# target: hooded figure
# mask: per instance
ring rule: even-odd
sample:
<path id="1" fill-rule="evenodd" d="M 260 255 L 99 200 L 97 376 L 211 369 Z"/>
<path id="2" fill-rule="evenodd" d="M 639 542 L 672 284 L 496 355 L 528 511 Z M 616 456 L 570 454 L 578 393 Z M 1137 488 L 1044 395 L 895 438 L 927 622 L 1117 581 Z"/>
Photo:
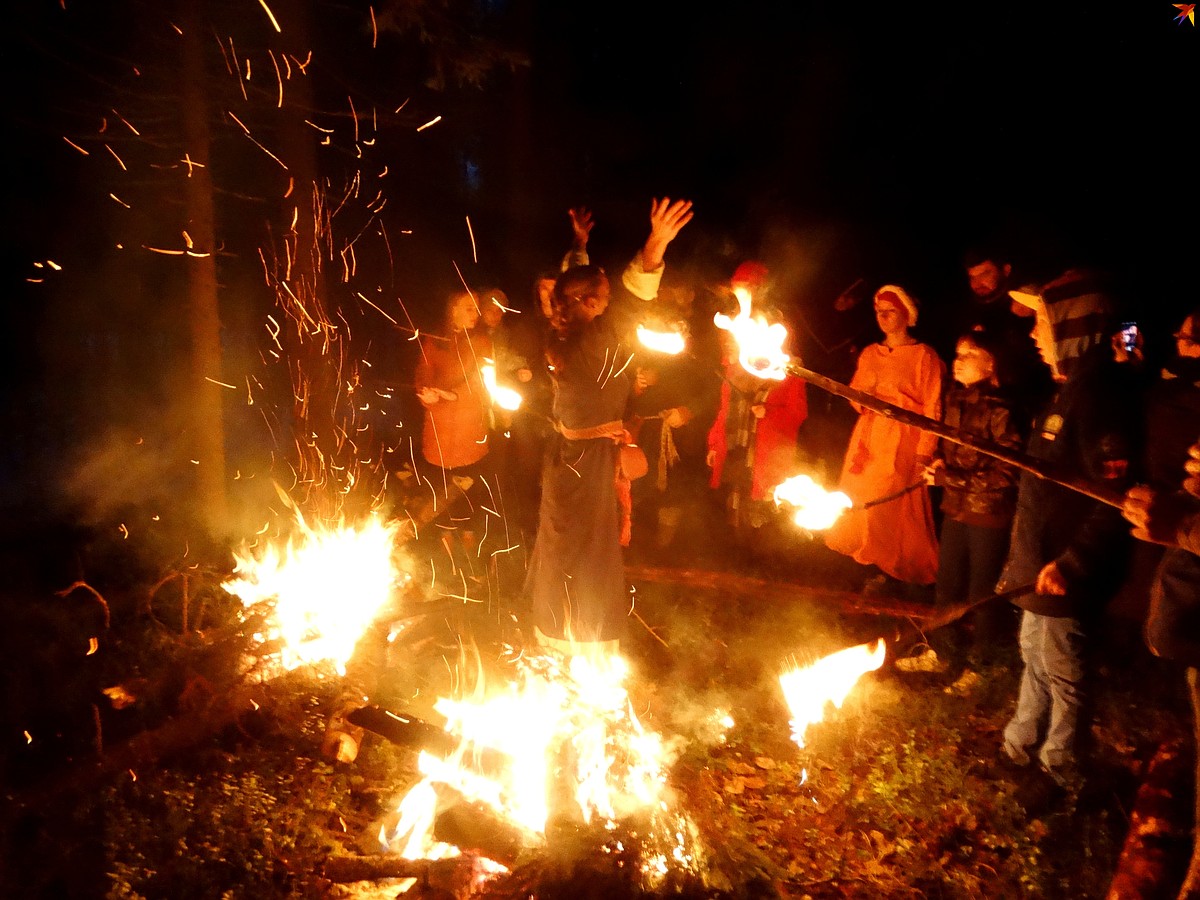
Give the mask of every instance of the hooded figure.
<path id="1" fill-rule="evenodd" d="M 1085 717 L 1087 690 L 1084 653 L 1087 622 L 1099 614 L 1117 586 L 1128 533 L 1118 510 L 1083 494 L 1025 472 L 1021 478 L 1009 555 L 997 589 L 1003 591 L 1030 584 L 1030 590 L 1013 601 L 1024 610 L 1019 641 L 1024 666 L 1017 709 L 1004 732 L 1004 749 L 1012 761 L 1024 766 L 1036 755 L 1042 767 L 1061 785 L 1072 779 L 1088 724 Z M 1113 362 L 1108 340 L 1111 303 L 1095 278 L 1085 272 L 1069 271 L 1041 288 L 1012 291 L 1011 296 L 1034 311 L 1033 338 L 1055 381 L 1055 392 L 1035 418 L 1027 451 L 1029 456 L 1119 493 L 1126 487 L 1138 409 L 1131 379 Z"/>

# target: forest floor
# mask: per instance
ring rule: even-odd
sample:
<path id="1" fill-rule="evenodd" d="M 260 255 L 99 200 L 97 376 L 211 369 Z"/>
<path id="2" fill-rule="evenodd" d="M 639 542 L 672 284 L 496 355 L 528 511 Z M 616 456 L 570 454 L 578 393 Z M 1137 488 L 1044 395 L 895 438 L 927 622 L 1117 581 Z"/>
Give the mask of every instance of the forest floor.
<path id="1" fill-rule="evenodd" d="M 1125 837 L 1134 798 L 1150 760 L 1163 742 L 1186 735 L 1190 724 L 1179 673 L 1143 650 L 1136 621 L 1107 620 L 1096 641 L 1094 749 L 1082 788 L 1034 807 L 1021 794 L 1026 778 L 999 763 L 1000 734 L 1015 704 L 1020 663 L 1013 646 L 966 687 L 954 685 L 958 674 L 906 674 L 889 664 L 863 677 L 842 707 L 809 729 L 803 749 L 793 742 L 778 676 L 787 668 L 880 636 L 895 637 L 907 623 L 830 603 L 830 589 L 852 590 L 859 573 L 804 537 L 766 533 L 753 552 L 698 555 L 688 565 L 775 580 L 789 591 L 734 594 L 663 581 L 637 585 L 636 615 L 622 650 L 631 667 L 626 684 L 640 724 L 664 736 L 673 750 L 667 775 L 672 807 L 694 824 L 699 871 L 651 890 L 598 853 L 558 859 L 545 846 L 529 846 L 511 870 L 478 886 L 476 896 L 570 898 L 662 895 L 720 897 L 1105 898 Z M 87 776 L 96 763 L 93 726 L 103 724 L 106 753 L 168 721 L 204 721 L 230 686 L 214 671 L 225 665 L 222 652 L 199 625 L 184 638 L 162 602 L 149 616 L 141 599 L 148 586 L 138 576 L 104 591 L 112 620 L 103 651 L 82 664 L 67 651 L 18 668 L 15 647 L 59 646 L 65 626 L 52 616 L 18 618 L 9 632 L 10 691 L 36 684 L 36 704 L 10 703 L 6 715 L 3 897 L 393 897 L 401 887 L 394 879 L 337 885 L 326 877 L 326 861 L 334 855 L 378 853 L 378 823 L 418 779 L 415 751 L 367 733 L 355 762 L 334 764 L 321 753 L 325 726 L 341 692 L 340 679 L 298 670 L 257 688 L 255 703 L 181 750 L 130 769 Z M 487 660 L 523 639 L 502 591 L 453 620 L 444 620 L 419 644 L 390 657 L 370 700 L 397 711 L 428 715 L 432 699 L 462 688 L 455 664 L 469 643 Z M 142 699 L 119 711 L 98 692 L 116 682 L 144 687 Z M 72 596 L 72 634 L 85 635 L 88 599 Z M 14 742 L 12 725 L 21 709 L 33 711 Z M 732 726 L 713 729 L 715 713 L 728 713 Z M 447 896 L 418 883 L 412 896 Z"/>

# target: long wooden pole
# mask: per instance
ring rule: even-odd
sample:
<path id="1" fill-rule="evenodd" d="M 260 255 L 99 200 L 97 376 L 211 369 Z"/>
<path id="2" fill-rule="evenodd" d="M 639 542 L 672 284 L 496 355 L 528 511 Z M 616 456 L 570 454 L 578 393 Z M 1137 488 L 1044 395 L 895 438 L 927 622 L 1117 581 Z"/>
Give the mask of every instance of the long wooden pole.
<path id="1" fill-rule="evenodd" d="M 912 426 L 1001 460 L 1021 470 L 1092 498 L 1113 507 L 1120 508 L 1123 502 L 1123 494 L 1053 468 L 1043 461 L 992 443 L 973 439 L 939 421 L 902 408 L 862 391 L 855 389 L 790 361 L 785 368 L 789 373 L 824 390 L 847 399 L 876 413 L 904 424 Z"/>

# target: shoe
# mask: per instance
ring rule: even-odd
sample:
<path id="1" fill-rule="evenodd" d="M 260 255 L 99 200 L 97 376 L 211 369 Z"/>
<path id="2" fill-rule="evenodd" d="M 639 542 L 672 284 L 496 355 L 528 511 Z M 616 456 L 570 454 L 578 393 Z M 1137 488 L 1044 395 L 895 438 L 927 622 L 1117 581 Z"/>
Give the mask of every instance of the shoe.
<path id="1" fill-rule="evenodd" d="M 1039 766 L 1032 766 L 1027 769 L 1014 794 L 1014 801 L 1025 810 L 1026 814 L 1032 818 L 1036 818 L 1052 810 L 1067 794 L 1067 790 L 1055 780 L 1051 774 Z"/>
<path id="2" fill-rule="evenodd" d="M 900 659 L 896 661 L 895 666 L 898 671 L 906 673 L 929 673 L 940 674 L 945 672 L 948 667 L 947 663 L 939 658 L 935 650 L 929 648 L 919 655 Z"/>
<path id="3" fill-rule="evenodd" d="M 1027 761 L 1023 763 L 1013 758 L 1006 752 L 1001 752 L 995 759 L 990 768 L 992 774 L 1007 781 L 1020 784 L 1028 777 L 1031 767 Z"/>
<path id="4" fill-rule="evenodd" d="M 969 668 L 964 670 L 958 679 L 951 685 L 944 688 L 944 693 L 962 697 L 969 695 L 974 688 L 978 685 L 981 680 L 980 675 L 976 672 Z"/>

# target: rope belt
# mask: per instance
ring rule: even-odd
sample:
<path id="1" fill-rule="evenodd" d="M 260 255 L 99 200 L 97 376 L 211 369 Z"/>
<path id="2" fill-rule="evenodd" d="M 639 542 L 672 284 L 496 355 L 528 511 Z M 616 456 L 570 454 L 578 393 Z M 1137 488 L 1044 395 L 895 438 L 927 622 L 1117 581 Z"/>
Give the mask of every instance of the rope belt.
<path id="1" fill-rule="evenodd" d="M 606 438 L 618 443 L 622 441 L 625 430 L 623 420 L 616 420 L 587 428 L 577 429 L 566 428 L 561 422 L 556 423 L 556 428 L 563 437 L 569 440 L 586 440 L 602 438 Z"/>

